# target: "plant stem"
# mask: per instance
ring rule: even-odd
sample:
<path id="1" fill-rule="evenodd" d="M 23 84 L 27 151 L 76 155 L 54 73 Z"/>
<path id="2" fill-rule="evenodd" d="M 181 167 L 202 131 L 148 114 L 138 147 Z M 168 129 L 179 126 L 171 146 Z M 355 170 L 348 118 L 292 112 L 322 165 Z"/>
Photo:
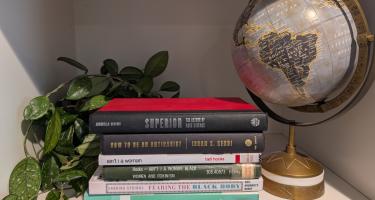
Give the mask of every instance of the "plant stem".
<path id="1" fill-rule="evenodd" d="M 37 142 L 37 143 L 42 150 L 43 148 L 43 147 L 38 140 L 37 136 L 34 134 L 33 133 L 34 140 L 39 142 Z"/>
<path id="2" fill-rule="evenodd" d="M 124 80 L 118 77 L 113 76 L 99 75 L 88 75 L 88 77 L 98 77 L 111 78 L 118 81 L 126 83 L 127 81 Z"/>
<path id="3" fill-rule="evenodd" d="M 43 152 L 43 148 L 39 150 L 36 155 L 37 159 L 40 160 L 41 158 L 40 154 Z"/>
<path id="4" fill-rule="evenodd" d="M 33 142 L 31 142 L 32 148 L 34 152 L 35 156 L 37 156 L 37 152 L 35 148 L 35 146 Z M 38 160 L 39 160 L 39 159 L 38 158 Z"/>
<path id="5" fill-rule="evenodd" d="M 36 194 L 27 200 L 32 200 L 37 199 L 37 198 L 39 195 L 39 193 Z M 47 192 L 49 192 L 48 190 Z M 51 191 L 51 190 L 50 189 L 50 191 Z"/>
<path id="6" fill-rule="evenodd" d="M 31 121 L 28 127 L 24 137 L 24 144 L 23 142 L 24 148 L 24 152 L 26 157 L 30 157 L 30 155 L 27 148 L 27 138 L 31 129 L 33 122 L 34 121 Z"/>

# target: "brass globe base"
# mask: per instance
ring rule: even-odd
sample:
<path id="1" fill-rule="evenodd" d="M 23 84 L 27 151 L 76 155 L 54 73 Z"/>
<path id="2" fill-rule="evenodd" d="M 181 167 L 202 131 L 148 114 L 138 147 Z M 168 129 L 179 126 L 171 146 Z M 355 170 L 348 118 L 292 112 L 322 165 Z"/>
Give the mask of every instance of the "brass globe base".
<path id="1" fill-rule="evenodd" d="M 300 200 L 308 200 L 320 198 L 324 193 L 324 170 L 321 164 L 310 157 L 297 153 L 294 144 L 294 140 L 295 130 L 293 126 L 290 126 L 290 132 L 289 143 L 285 152 L 278 152 L 274 153 L 262 159 L 262 173 L 264 180 L 264 187 L 265 191 L 282 198 Z"/>
<path id="2" fill-rule="evenodd" d="M 263 176 L 264 182 L 264 189 L 269 193 L 276 196 L 287 199 L 300 200 L 308 200 L 317 199 L 321 197 L 324 193 L 324 182 L 321 182 L 320 184 L 313 186 L 306 187 L 292 186 L 280 184 L 272 181 L 264 177 Z"/>

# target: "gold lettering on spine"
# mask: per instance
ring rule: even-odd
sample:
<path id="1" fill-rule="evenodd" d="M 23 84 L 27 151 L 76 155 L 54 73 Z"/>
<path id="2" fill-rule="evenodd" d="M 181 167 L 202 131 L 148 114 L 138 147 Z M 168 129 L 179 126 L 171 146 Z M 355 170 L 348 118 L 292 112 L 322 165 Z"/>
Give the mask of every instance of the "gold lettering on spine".
<path id="1" fill-rule="evenodd" d="M 178 148 L 182 147 L 182 141 L 174 140 L 165 140 L 161 141 L 133 141 L 113 142 L 109 142 L 109 147 L 112 149 L 122 149 L 120 148 L 129 149 L 150 148 Z M 208 145 L 208 141 L 198 141 L 198 145 L 204 146 L 202 145 Z"/>
<path id="2" fill-rule="evenodd" d="M 113 149 L 118 149 L 122 148 L 122 143 L 120 142 L 110 142 L 110 148 Z"/>

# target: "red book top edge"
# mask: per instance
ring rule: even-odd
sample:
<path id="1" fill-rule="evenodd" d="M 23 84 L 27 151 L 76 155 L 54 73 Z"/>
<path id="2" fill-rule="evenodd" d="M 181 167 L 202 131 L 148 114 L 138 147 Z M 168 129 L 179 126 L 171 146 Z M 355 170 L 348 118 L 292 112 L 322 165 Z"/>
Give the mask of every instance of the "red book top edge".
<path id="1" fill-rule="evenodd" d="M 240 98 L 118 98 L 110 101 L 106 106 L 103 107 L 98 111 L 103 112 L 111 111 L 109 112 L 152 112 L 185 111 L 259 111 L 256 107 L 246 102 Z"/>

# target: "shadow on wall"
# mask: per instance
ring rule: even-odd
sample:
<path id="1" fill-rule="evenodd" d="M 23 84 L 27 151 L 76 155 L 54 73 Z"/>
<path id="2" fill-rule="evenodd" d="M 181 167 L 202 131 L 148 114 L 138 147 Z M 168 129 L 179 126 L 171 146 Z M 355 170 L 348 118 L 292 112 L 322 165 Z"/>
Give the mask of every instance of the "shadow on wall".
<path id="1" fill-rule="evenodd" d="M 94 25 L 117 26 L 121 25 L 126 26 L 130 26 L 134 25 L 141 26 L 190 26 L 205 25 L 209 26 L 222 25 L 234 25 L 249 0 L 238 0 L 234 1 L 224 0 L 182 0 L 178 1 L 172 0 L 160 0 L 156 1 L 144 0 L 109 0 L 105 1 L 99 0 L 81 0 L 75 1 L 76 15 L 76 25 L 81 25 L 85 26 Z"/>
<path id="2" fill-rule="evenodd" d="M 245 6 L 248 0 L 238 0 L 234 1 L 222 0 L 159 0 L 155 1 L 145 0 L 81 0 L 75 2 L 76 54 L 79 60 L 89 64 L 89 66 L 97 66 L 105 57 L 111 57 L 122 63 L 139 66 L 143 66 L 146 59 L 155 52 L 163 49 L 169 51 L 171 59 L 165 77 L 174 77 L 183 85 L 190 85 L 183 90 L 183 96 L 237 96 L 242 93 L 246 95 L 233 66 L 231 58 L 231 38 L 235 23 Z M 93 71 L 99 68 L 92 68 Z"/>
<path id="3" fill-rule="evenodd" d="M 65 2 L 54 0 L 34 0 L 30 1 L 16 0 L 2 0 L 0 8 L 0 29 L 8 41 L 19 61 L 23 66 L 25 70 L 30 77 L 40 93 L 44 93 L 53 88 L 59 83 L 68 79 L 75 73 L 74 69 L 67 69 L 56 61 L 56 58 L 60 56 L 74 56 L 74 37 L 73 0 L 70 5 Z M 5 74 L 8 68 L 13 66 L 1 66 Z M 65 10 L 71 10 L 71 13 L 66 13 Z M 65 8 L 63 7 L 71 6 L 71 8 Z"/>

